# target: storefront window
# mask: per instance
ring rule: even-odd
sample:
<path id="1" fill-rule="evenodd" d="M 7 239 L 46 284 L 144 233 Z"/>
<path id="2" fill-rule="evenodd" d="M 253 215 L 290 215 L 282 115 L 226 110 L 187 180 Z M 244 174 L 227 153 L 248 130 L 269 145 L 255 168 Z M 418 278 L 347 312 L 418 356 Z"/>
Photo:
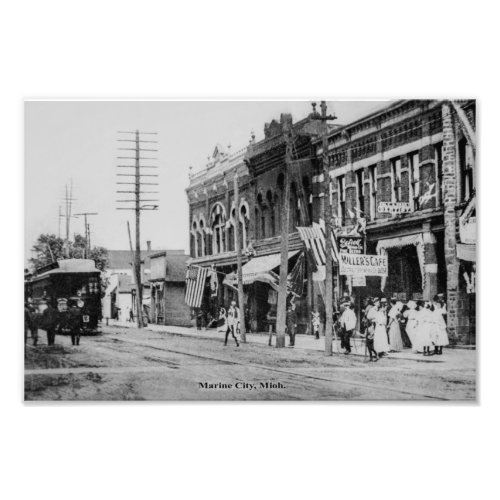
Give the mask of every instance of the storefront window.
<path id="1" fill-rule="evenodd" d="M 338 184 L 338 215 L 340 219 L 341 226 L 345 226 L 346 218 L 346 209 L 345 186 L 345 176 L 339 176 L 337 180 Z"/>
<path id="2" fill-rule="evenodd" d="M 443 143 L 441 142 L 434 146 L 434 156 L 436 164 L 436 172 L 437 186 L 436 193 L 437 197 L 436 204 L 438 207 L 442 206 L 444 197 L 444 185 L 442 180 L 443 176 L 442 161 L 442 153 Z"/>
<path id="3" fill-rule="evenodd" d="M 356 172 L 357 192 L 357 207 L 360 215 L 364 215 L 364 209 L 365 211 L 364 202 L 364 171 L 361 169 Z"/>
<path id="4" fill-rule="evenodd" d="M 409 187 L 410 196 L 409 197 L 410 204 L 413 211 L 416 211 L 420 209 L 419 205 L 420 185 L 420 176 L 419 153 L 415 152 L 408 155 L 410 180 Z"/>
<path id="5" fill-rule="evenodd" d="M 473 163 L 472 154 L 472 150 L 464 137 L 459 142 L 458 146 L 460 174 L 460 193 L 462 202 L 469 200 L 472 195 L 474 188 Z"/>
<path id="6" fill-rule="evenodd" d="M 395 159 L 391 160 L 392 185 L 392 201 L 397 202 L 401 201 L 401 161 L 399 157 Z"/>
<path id="7" fill-rule="evenodd" d="M 370 216 L 371 220 L 376 220 L 376 204 L 377 184 L 376 186 L 377 178 L 377 166 L 375 165 L 369 167 L 370 192 Z"/>

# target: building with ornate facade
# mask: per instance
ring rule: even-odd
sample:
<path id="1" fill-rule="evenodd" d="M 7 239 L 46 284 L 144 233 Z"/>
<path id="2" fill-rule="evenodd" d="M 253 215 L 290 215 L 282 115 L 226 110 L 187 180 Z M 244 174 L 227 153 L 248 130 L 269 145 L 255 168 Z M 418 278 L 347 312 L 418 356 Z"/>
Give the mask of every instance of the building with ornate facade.
<path id="1" fill-rule="evenodd" d="M 392 103 L 380 110 L 346 125 L 331 126 L 328 136 L 328 148 L 330 171 L 330 197 L 337 227 L 345 234 L 351 232 L 361 219 L 366 225 L 366 253 L 388 255 L 388 277 L 367 276 L 361 283 L 348 276 L 335 275 L 335 301 L 347 293 L 360 305 L 367 296 L 394 297 L 402 301 L 421 298 L 428 300 L 438 293 L 446 294 L 448 309 L 448 329 L 453 343 L 470 344 L 475 343 L 475 117 L 475 101 L 404 100 Z M 275 323 L 276 289 L 261 276 L 278 272 L 279 264 L 285 143 L 281 118 L 265 125 L 263 140 L 256 142 L 254 136 L 247 147 L 234 153 L 218 145 L 205 168 L 191 177 L 187 193 L 190 210 L 191 258 L 189 263 L 213 268 L 217 273 L 219 286 L 216 291 L 207 290 L 204 307 L 215 315 L 218 304 L 227 304 L 236 292 L 223 281 L 237 268 L 233 226 L 239 222 L 243 239 L 245 295 L 251 330 L 266 331 Z M 306 133 L 309 117 L 294 124 L 293 160 L 290 167 L 289 269 L 293 268 L 304 248 L 296 226 L 306 226 L 318 221 L 323 212 L 322 142 L 319 138 Z M 314 265 L 306 258 L 303 293 L 297 300 L 299 319 L 299 333 L 310 332 L 311 311 L 323 309 L 320 283 L 313 280 Z M 239 180 L 239 207 L 234 206 L 234 174 Z"/>

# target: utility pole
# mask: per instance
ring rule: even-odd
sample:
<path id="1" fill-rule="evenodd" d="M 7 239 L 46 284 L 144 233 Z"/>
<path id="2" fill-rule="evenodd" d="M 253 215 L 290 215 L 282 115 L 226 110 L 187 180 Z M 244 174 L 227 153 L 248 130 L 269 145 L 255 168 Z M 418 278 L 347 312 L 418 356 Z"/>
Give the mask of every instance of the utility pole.
<path id="1" fill-rule="evenodd" d="M 70 219 L 75 216 L 72 214 L 73 202 L 75 200 L 73 197 L 73 182 L 71 178 L 69 189 L 66 182 L 65 189 L 65 199 L 64 197 L 65 205 L 65 209 L 66 229 L 65 227 L 66 235 L 66 242 L 65 240 L 66 248 L 66 256 L 68 259 L 70 255 L 69 250 L 70 246 L 69 242 L 70 236 Z"/>
<path id="2" fill-rule="evenodd" d="M 242 343 L 246 343 L 245 321 L 244 298 L 243 284 L 242 267 L 242 251 L 240 237 L 240 226 L 239 228 L 240 221 L 239 198 L 238 174 L 235 170 L 234 181 L 234 198 L 236 214 L 235 227 L 235 242 L 237 254 L 237 276 L 238 296 L 238 300 L 240 316 L 240 335 Z"/>
<path id="3" fill-rule="evenodd" d="M 325 331 L 325 353 L 328 357 L 332 355 L 333 330 L 333 270 L 332 247 L 332 242 L 331 238 L 333 233 L 332 212 L 332 208 L 330 194 L 330 170 L 328 146 L 328 126 L 327 121 L 337 118 L 333 116 L 327 116 L 327 108 L 325 100 L 320 102 L 321 116 L 322 159 L 323 175 L 323 217 L 325 221 L 325 250 L 326 254 L 325 277 L 325 310 L 326 314 Z"/>
<path id="4" fill-rule="evenodd" d="M 87 217 L 89 216 L 98 215 L 98 213 L 92 212 L 85 212 L 81 213 L 75 214 L 75 217 L 82 216 L 84 217 L 84 222 L 85 230 L 84 234 L 85 240 L 85 248 L 84 257 L 88 259 L 90 252 L 91 248 L 90 241 L 90 226 L 87 221 Z"/>
<path id="5" fill-rule="evenodd" d="M 290 203 L 289 204 L 290 192 L 290 171 L 292 160 L 293 136 L 293 123 L 291 114 L 283 115 L 283 131 L 286 143 L 285 164 L 283 172 L 284 176 L 284 181 L 281 211 L 281 253 L 280 268 L 279 285 L 277 309 L 276 334 L 276 347 L 279 348 L 285 347 L 286 311 L 288 267 L 288 251 Z"/>
<path id="6" fill-rule="evenodd" d="M 61 222 L 63 215 L 61 210 L 61 206 L 59 206 L 58 221 L 58 237 L 60 240 L 61 236 Z"/>
<path id="7" fill-rule="evenodd" d="M 141 189 L 143 184 L 154 185 L 159 185 L 156 183 L 142 183 L 142 177 L 158 177 L 158 174 L 142 174 L 142 169 L 159 168 L 155 165 L 142 165 L 140 160 L 155 160 L 158 158 L 148 157 L 142 157 L 140 152 L 156 152 L 159 150 L 146 148 L 141 146 L 142 143 L 152 143 L 156 144 L 159 142 L 152 140 L 145 140 L 141 139 L 141 135 L 157 135 L 157 132 L 141 132 L 137 130 L 133 132 L 125 132 L 119 131 L 118 134 L 134 134 L 134 139 L 118 139 L 119 142 L 134 142 L 135 148 L 117 148 L 123 151 L 132 151 L 136 154 L 133 156 L 119 156 L 118 159 L 123 159 L 134 160 L 134 164 L 117 165 L 118 168 L 133 168 L 135 173 L 116 174 L 122 177 L 133 177 L 135 182 L 120 182 L 117 184 L 126 184 L 134 186 L 134 190 L 126 191 L 117 191 L 117 193 L 124 193 L 133 194 L 134 197 L 116 201 L 120 203 L 134 203 L 134 208 L 130 207 L 117 207 L 118 210 L 135 210 L 135 235 L 136 239 L 134 260 L 134 264 L 136 288 L 136 299 L 137 327 L 141 329 L 143 325 L 142 312 L 142 296 L 141 257 L 140 234 L 140 221 L 141 211 L 148 210 L 158 210 L 158 204 L 142 204 L 145 202 L 153 202 L 157 203 L 159 199 L 145 199 L 141 198 L 141 194 L 148 193 L 157 193 L 157 191 L 142 191 Z"/>

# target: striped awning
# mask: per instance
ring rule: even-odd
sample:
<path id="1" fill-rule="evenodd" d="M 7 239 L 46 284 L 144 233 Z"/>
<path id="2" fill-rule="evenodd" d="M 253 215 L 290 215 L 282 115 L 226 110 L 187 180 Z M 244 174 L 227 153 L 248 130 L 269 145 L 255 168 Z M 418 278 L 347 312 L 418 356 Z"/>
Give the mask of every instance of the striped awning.
<path id="1" fill-rule="evenodd" d="M 258 281 L 263 282 L 268 284 L 277 291 L 279 283 L 279 277 L 273 270 L 280 266 L 281 254 L 279 253 L 272 254 L 253 258 L 242 267 L 243 283 L 244 285 L 248 285 Z M 222 283 L 233 288 L 237 286 L 237 278 L 236 273 L 229 273 Z M 298 251 L 292 251 L 288 253 L 288 260 L 300 252 Z"/>

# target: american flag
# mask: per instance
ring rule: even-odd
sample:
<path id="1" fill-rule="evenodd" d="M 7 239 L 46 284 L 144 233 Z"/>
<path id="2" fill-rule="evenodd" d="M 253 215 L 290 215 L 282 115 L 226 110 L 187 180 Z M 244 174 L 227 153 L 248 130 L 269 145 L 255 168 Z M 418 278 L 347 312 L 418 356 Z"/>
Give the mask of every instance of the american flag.
<path id="1" fill-rule="evenodd" d="M 312 255 L 314 262 L 317 268 L 326 265 L 325 224 L 322 218 L 319 223 L 313 223 L 313 225 L 309 227 L 297 227 L 300 237 L 304 243 L 309 254 Z M 332 258 L 335 263 L 338 263 L 338 248 L 334 234 L 331 231 L 332 251 Z"/>
<path id="2" fill-rule="evenodd" d="M 208 267 L 192 266 L 187 267 L 186 282 L 186 290 L 185 301 L 188 306 L 195 308 L 199 308 L 202 302 L 206 279 L 210 269 Z"/>
<path id="3" fill-rule="evenodd" d="M 288 276 L 287 283 L 287 287 L 288 291 L 296 296 L 302 296 L 304 287 L 305 261 L 303 252 L 299 256 L 297 261 L 291 272 Z"/>

